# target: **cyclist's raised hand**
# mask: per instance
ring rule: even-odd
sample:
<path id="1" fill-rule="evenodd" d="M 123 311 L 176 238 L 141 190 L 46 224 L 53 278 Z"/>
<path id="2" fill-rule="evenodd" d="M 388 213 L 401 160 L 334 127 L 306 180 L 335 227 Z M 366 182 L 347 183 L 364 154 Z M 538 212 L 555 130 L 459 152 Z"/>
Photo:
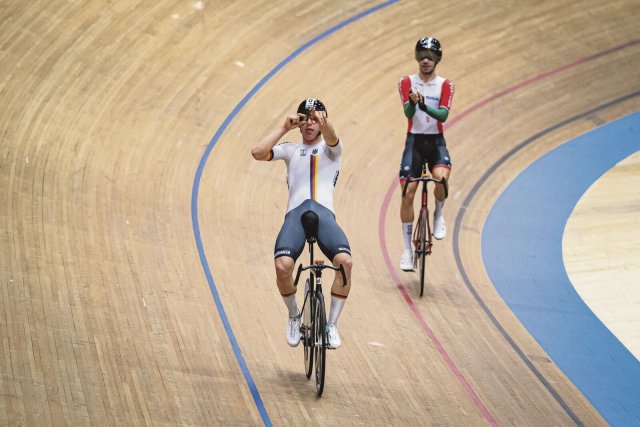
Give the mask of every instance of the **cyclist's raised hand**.
<path id="1" fill-rule="evenodd" d="M 324 126 L 326 124 L 326 120 L 327 114 L 326 116 L 326 111 L 318 111 L 314 109 L 312 109 L 310 113 L 310 117 L 314 120 L 318 122 L 320 126 Z"/>
<path id="2" fill-rule="evenodd" d="M 290 131 L 291 129 L 298 128 L 302 126 L 304 122 L 302 119 L 303 115 L 297 114 L 295 115 L 288 115 L 285 120 L 284 127 L 287 131 Z"/>
<path id="3" fill-rule="evenodd" d="M 310 116 L 312 120 L 318 122 L 321 132 L 325 141 L 329 146 L 334 147 L 339 141 L 334 128 L 330 121 L 327 119 L 327 115 L 326 111 L 321 111 L 311 110 Z"/>

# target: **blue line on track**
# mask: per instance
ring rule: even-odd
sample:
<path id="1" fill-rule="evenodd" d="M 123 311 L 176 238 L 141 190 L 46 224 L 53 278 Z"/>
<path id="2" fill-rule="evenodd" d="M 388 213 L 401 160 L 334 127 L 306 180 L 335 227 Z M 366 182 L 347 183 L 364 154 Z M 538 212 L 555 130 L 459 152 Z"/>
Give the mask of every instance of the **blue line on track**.
<path id="1" fill-rule="evenodd" d="M 482 236 L 482 253 L 486 269 L 494 285 L 504 300 L 546 352 L 611 425 L 640 425 L 640 363 L 601 322 L 584 303 L 573 287 L 567 275 L 562 258 L 562 241 L 565 225 L 580 198 L 595 181 L 621 160 L 640 150 L 640 113 L 634 113 L 574 139 L 549 152 L 531 165 L 514 180 L 495 203 L 484 226 Z"/>
<path id="2" fill-rule="evenodd" d="M 254 381 L 244 359 L 225 311 L 211 272 L 205 253 L 200 231 L 198 213 L 198 198 L 201 179 L 203 171 L 212 150 L 228 126 L 249 100 L 275 75 L 284 67 L 308 48 L 331 35 L 342 28 L 386 7 L 399 2 L 399 0 L 389 0 L 372 7 L 340 23 L 317 36 L 302 45 L 279 63 L 260 80 L 241 100 L 233 109 L 220 126 L 207 146 L 197 168 L 192 189 L 192 199 L 191 203 L 192 223 L 196 243 L 201 263 L 219 314 L 238 363 L 253 397 L 257 408 L 265 425 L 270 426 L 272 425 Z"/>

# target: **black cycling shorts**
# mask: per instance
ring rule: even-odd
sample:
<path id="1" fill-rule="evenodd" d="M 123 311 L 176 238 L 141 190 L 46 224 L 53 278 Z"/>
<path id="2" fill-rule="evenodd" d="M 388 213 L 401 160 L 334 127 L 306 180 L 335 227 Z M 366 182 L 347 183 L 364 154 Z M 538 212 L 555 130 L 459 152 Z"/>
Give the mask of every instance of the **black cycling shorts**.
<path id="1" fill-rule="evenodd" d="M 402 157 L 399 175 L 401 179 L 405 179 L 410 176 L 416 178 L 421 176 L 423 163 L 427 163 L 430 173 L 436 165 L 451 168 L 451 162 L 449 154 L 443 134 L 416 134 L 408 133 L 406 138 L 405 147 Z"/>
<path id="2" fill-rule="evenodd" d="M 308 210 L 314 211 L 319 217 L 317 242 L 322 252 L 332 261 L 338 253 L 346 253 L 351 254 L 350 247 L 346 236 L 343 231 L 337 223 L 333 212 L 324 206 L 313 200 L 308 199 L 287 213 L 280 231 L 276 240 L 274 254 L 274 259 L 283 256 L 288 256 L 296 260 L 300 255 L 305 245 L 306 240 L 304 230 L 301 223 L 301 215 Z"/>

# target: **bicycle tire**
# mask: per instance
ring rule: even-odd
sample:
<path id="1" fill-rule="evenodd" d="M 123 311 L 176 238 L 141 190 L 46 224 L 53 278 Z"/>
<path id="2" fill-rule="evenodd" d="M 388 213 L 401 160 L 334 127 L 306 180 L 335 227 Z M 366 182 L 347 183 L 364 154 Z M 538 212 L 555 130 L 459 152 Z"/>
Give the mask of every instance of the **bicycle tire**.
<path id="1" fill-rule="evenodd" d="M 426 273 L 425 268 L 425 264 L 427 252 L 427 226 L 428 214 L 426 209 L 421 209 L 420 214 L 420 225 L 419 236 L 420 246 L 419 263 L 420 285 L 420 297 L 422 297 L 424 292 L 425 275 Z"/>
<path id="2" fill-rule="evenodd" d="M 422 238 L 420 233 L 422 228 L 421 226 L 422 222 L 422 216 L 420 213 L 417 218 L 416 223 L 413 230 L 413 235 L 412 239 L 414 245 L 413 258 L 412 260 L 413 264 L 413 271 L 418 271 L 418 268 L 420 259 L 421 247 Z"/>
<path id="3" fill-rule="evenodd" d="M 308 277 L 305 286 L 305 299 L 306 305 L 303 311 L 303 323 L 304 327 L 303 330 L 304 334 L 302 338 L 303 342 L 305 372 L 307 379 L 310 379 L 313 371 L 313 361 L 314 357 L 313 350 L 313 344 L 315 341 L 315 337 L 313 331 L 312 315 L 314 306 L 314 302 L 315 296 L 310 292 L 309 285 L 309 279 Z"/>
<path id="4" fill-rule="evenodd" d="M 316 338 L 314 350 L 315 357 L 316 391 L 318 396 L 322 395 L 324 387 L 326 364 L 325 366 L 326 358 L 327 337 L 326 328 L 325 305 L 322 292 L 317 291 L 315 301 L 314 321 L 315 325 L 315 338 Z"/>

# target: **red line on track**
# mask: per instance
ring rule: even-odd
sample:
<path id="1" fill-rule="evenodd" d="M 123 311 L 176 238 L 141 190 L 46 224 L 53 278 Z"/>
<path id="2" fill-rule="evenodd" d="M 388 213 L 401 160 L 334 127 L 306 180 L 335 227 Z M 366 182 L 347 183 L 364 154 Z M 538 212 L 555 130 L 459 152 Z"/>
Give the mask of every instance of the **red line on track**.
<path id="1" fill-rule="evenodd" d="M 378 232 L 380 245 L 387 270 L 390 277 L 398 289 L 418 323 L 422 328 L 449 368 L 454 376 L 462 386 L 489 423 L 494 426 L 498 426 L 497 421 L 483 403 L 464 375 L 440 342 L 419 311 L 416 305 L 398 276 L 390 258 L 386 243 L 385 232 L 387 214 L 390 202 L 394 192 L 398 187 L 397 178 L 394 177 L 388 189 L 380 209 L 379 224 Z M 447 129 L 464 119 L 470 114 L 509 94 L 559 73 L 623 49 L 640 43 L 640 38 L 624 44 L 595 54 L 556 68 L 513 85 L 500 92 L 482 100 L 455 117 L 448 124 Z"/>
<path id="2" fill-rule="evenodd" d="M 483 403 L 456 364 L 442 345 L 419 311 L 416 305 L 397 275 L 389 256 L 384 235 L 385 221 L 386 215 L 391 198 L 397 185 L 395 179 L 387 192 L 381 209 L 379 225 L 379 238 L 386 266 L 389 274 L 419 324 L 422 328 L 453 374 L 482 413 L 492 426 L 498 426 L 498 423 Z"/>

